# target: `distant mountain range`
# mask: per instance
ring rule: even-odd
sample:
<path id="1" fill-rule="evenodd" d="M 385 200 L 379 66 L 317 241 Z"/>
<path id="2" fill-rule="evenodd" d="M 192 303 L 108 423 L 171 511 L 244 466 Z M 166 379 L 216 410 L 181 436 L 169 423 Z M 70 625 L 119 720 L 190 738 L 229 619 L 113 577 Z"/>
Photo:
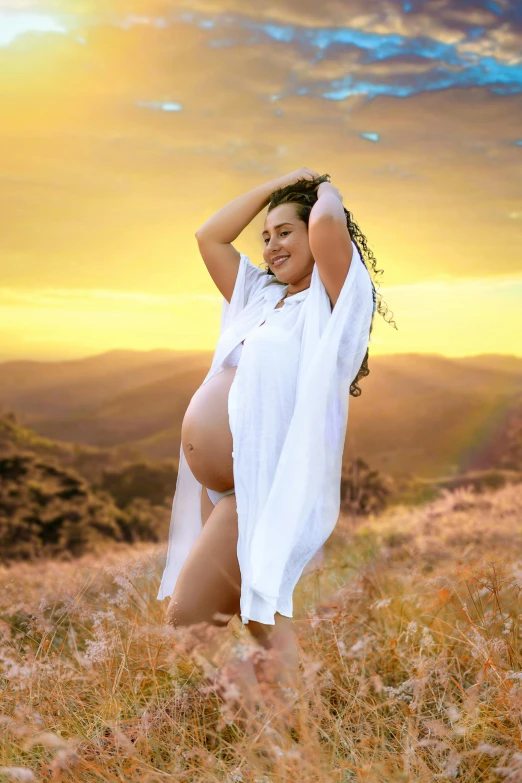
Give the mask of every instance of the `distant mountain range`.
<path id="1" fill-rule="evenodd" d="M 487 354 L 453 360 L 436 354 L 406 354 L 369 357 L 370 375 L 361 381 L 362 396 L 350 399 L 349 420 L 344 459 L 364 458 L 371 466 L 397 477 L 412 474 L 427 478 L 487 467 L 502 459 L 504 439 L 509 437 L 510 454 L 518 454 L 519 423 L 522 419 L 522 357 Z M 0 363 L 0 409 L 15 411 L 22 423 L 52 440 L 103 447 L 130 446 L 151 459 L 178 458 L 182 418 L 191 398 L 207 374 L 213 352 L 139 351 L 117 350 L 77 360 L 56 362 L 12 361 Z"/>

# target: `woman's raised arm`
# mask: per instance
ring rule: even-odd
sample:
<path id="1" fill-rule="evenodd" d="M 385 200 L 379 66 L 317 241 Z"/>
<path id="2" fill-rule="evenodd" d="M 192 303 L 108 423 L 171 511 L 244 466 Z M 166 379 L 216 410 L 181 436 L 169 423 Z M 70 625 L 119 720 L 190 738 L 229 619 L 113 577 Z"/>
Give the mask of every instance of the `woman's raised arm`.
<path id="1" fill-rule="evenodd" d="M 236 198 L 221 208 L 213 215 L 196 231 L 195 235 L 202 258 L 215 284 L 226 300 L 230 302 L 239 267 L 240 254 L 231 244 L 251 221 L 268 203 L 270 194 L 279 187 L 277 180 L 272 180 Z"/>
<path id="2" fill-rule="evenodd" d="M 277 189 L 296 182 L 300 178 L 313 179 L 317 174 L 308 168 L 304 167 L 287 175 L 271 180 L 236 198 L 221 208 L 204 223 L 195 233 L 200 253 L 207 268 L 215 284 L 226 300 L 230 302 L 238 271 L 240 254 L 231 244 L 260 211 L 268 205 L 270 195 Z"/>

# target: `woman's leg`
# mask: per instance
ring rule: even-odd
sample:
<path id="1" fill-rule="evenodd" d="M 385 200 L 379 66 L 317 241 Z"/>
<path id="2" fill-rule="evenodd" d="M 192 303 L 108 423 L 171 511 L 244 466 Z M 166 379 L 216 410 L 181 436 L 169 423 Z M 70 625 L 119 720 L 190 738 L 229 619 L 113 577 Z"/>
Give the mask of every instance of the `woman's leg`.
<path id="1" fill-rule="evenodd" d="M 296 702 L 301 684 L 301 677 L 299 669 L 299 657 L 295 634 L 292 628 L 292 619 L 276 613 L 275 618 L 275 626 L 265 625 L 251 620 L 245 625 L 256 640 L 267 652 L 266 657 L 258 661 L 254 665 L 256 675 L 259 682 L 262 686 L 265 698 L 268 702 L 281 708 L 282 725 L 287 726 L 293 725 L 292 707 Z"/>
<path id="2" fill-rule="evenodd" d="M 205 621 L 217 625 L 227 625 L 227 621 L 213 619 L 216 612 L 233 616 L 239 609 L 241 580 L 237 554 L 237 542 L 238 536 L 236 503 L 235 494 L 225 497 L 214 506 L 191 550 L 179 574 L 167 613 L 167 621 L 176 627 L 189 625 Z"/>
<path id="3" fill-rule="evenodd" d="M 226 496 L 210 509 L 207 503 L 208 496 L 204 488 L 206 499 L 202 497 L 202 515 L 203 527 L 180 572 L 167 612 L 167 621 L 177 628 L 204 622 L 225 628 L 230 620 L 214 618 L 215 613 L 232 617 L 240 611 L 241 578 L 237 555 L 238 526 L 235 494 Z M 250 659 L 227 665 L 226 660 L 221 662 L 226 674 L 233 676 L 243 690 L 243 699 L 250 711 L 255 711 L 255 704 L 264 705 L 252 663 Z M 217 638 L 212 653 L 223 646 Z"/>

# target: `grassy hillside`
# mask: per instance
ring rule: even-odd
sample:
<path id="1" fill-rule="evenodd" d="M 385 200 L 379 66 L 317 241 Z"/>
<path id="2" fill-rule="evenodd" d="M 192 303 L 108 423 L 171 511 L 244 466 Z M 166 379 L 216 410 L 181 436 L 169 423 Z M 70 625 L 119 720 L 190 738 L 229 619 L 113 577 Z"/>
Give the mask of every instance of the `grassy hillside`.
<path id="1" fill-rule="evenodd" d="M 270 733 L 271 712 L 259 714 L 248 733 L 238 717 L 243 698 L 233 674 L 244 657 L 260 655 L 236 617 L 226 629 L 172 629 L 164 625 L 167 601 L 157 602 L 156 595 L 165 559 L 165 547 L 141 544 L 128 551 L 56 565 L 53 561 L 0 569 L 0 681 L 2 685 L 0 773 L 10 780 L 117 781 L 155 783 L 163 780 L 248 783 L 353 781 L 357 783 L 425 783 L 456 778 L 463 783 L 492 783 L 520 779 L 521 627 L 522 610 L 520 552 L 522 485 L 512 485 L 481 495 L 461 489 L 415 509 L 399 508 L 362 520 L 343 516 L 329 542 L 324 563 L 303 576 L 295 592 L 294 625 L 299 644 L 301 683 L 295 695 L 294 714 L 297 726 L 291 736 Z"/>

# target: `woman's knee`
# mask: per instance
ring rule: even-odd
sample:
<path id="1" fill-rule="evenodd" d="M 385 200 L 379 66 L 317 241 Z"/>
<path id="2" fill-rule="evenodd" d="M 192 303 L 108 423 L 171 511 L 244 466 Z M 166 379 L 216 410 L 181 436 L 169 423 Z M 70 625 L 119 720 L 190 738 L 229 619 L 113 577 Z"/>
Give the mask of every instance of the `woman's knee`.
<path id="1" fill-rule="evenodd" d="M 210 616 L 207 612 L 199 611 L 195 607 L 187 605 L 182 601 L 178 601 L 174 596 L 167 610 L 166 618 L 166 622 L 175 628 L 181 628 L 203 622 L 207 622 L 212 625 L 218 627 L 226 627 L 233 616 L 233 614 L 228 615 L 216 612 Z"/>

